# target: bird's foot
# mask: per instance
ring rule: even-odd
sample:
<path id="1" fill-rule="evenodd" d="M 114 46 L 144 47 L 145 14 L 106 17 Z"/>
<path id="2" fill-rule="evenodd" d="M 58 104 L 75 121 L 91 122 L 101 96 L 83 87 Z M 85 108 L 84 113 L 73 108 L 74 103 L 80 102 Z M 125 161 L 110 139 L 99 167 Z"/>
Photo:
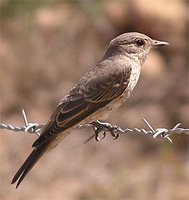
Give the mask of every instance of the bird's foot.
<path id="1" fill-rule="evenodd" d="M 105 138 L 107 132 L 111 132 L 110 133 L 112 136 L 114 140 L 118 138 L 120 134 L 118 133 L 116 133 L 118 129 L 118 128 L 115 124 L 114 126 L 109 123 L 104 123 L 97 120 L 98 121 L 94 121 L 90 123 L 94 128 L 95 133 L 95 137 L 96 141 L 100 141 L 100 140 Z M 102 132 L 103 130 L 103 137 L 101 138 L 99 137 L 99 133 Z"/>

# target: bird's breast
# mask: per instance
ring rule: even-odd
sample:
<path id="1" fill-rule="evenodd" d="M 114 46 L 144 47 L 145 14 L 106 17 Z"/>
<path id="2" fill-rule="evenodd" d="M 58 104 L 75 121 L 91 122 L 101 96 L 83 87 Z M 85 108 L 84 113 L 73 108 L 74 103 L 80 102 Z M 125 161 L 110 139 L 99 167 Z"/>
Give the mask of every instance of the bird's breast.
<path id="1" fill-rule="evenodd" d="M 126 100 L 130 95 L 137 83 L 140 75 L 140 67 L 136 66 L 137 67 L 133 66 L 132 68 L 131 75 L 129 79 L 129 81 L 128 85 L 125 90 L 122 94 L 107 105 L 104 107 L 100 109 L 91 115 L 88 119 L 88 121 L 97 120 L 105 120 L 109 117 L 110 113 L 120 107 Z"/>

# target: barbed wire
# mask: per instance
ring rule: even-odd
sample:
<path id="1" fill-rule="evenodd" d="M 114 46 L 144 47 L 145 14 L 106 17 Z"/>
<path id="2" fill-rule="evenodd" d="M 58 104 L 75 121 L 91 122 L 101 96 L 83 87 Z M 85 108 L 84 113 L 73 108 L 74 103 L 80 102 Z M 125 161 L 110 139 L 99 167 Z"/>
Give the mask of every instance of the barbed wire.
<path id="1" fill-rule="evenodd" d="M 185 134 L 189 135 L 189 129 L 185 129 L 180 127 L 181 123 L 179 123 L 169 130 L 165 128 L 157 128 L 155 131 L 154 129 L 147 120 L 143 118 L 143 120 L 150 130 L 140 129 L 136 128 L 132 129 L 127 128 L 123 130 L 123 129 L 116 125 L 111 125 L 110 123 L 106 123 L 98 121 L 94 121 L 88 124 L 84 124 L 80 125 L 76 128 L 77 130 L 85 128 L 92 128 L 95 132 L 95 134 L 88 138 L 84 143 L 86 143 L 90 141 L 90 140 L 94 138 L 98 141 L 100 141 L 99 133 L 103 131 L 103 136 L 101 139 L 105 138 L 107 132 L 111 132 L 109 133 L 116 139 L 118 138 L 120 134 L 125 134 L 134 133 L 146 135 L 152 135 L 154 139 L 155 138 L 163 138 L 168 139 L 172 144 L 172 141 L 170 137 L 172 134 Z M 21 127 L 9 125 L 6 125 L 2 123 L 0 125 L 0 129 L 6 129 L 17 132 L 22 131 L 30 133 L 34 133 L 40 136 L 40 133 L 43 128 L 46 124 L 30 123 L 29 124 L 24 109 L 22 109 L 22 113 L 25 125 Z"/>

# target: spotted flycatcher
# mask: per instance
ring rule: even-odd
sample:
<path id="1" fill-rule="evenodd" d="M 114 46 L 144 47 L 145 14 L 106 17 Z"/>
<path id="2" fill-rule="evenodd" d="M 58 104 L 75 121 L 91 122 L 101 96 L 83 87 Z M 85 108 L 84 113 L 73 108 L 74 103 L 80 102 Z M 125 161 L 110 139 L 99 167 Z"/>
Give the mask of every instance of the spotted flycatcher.
<path id="1" fill-rule="evenodd" d="M 89 123 L 96 120 L 105 120 L 113 110 L 117 109 L 129 96 L 137 83 L 140 73 L 142 65 L 147 58 L 150 51 L 153 47 L 160 46 L 165 46 L 169 43 L 151 39 L 146 35 L 134 32 L 125 33 L 113 39 L 110 43 L 102 59 L 87 73 L 83 76 L 73 88 L 61 101 L 45 126 L 42 130 L 40 136 L 33 144 L 33 150 L 29 156 L 15 175 L 11 183 L 15 183 L 18 179 L 16 189 L 27 174 L 41 157 L 45 153 L 55 148 L 60 142 L 64 138 L 74 129 L 79 125 L 77 124 Z"/>

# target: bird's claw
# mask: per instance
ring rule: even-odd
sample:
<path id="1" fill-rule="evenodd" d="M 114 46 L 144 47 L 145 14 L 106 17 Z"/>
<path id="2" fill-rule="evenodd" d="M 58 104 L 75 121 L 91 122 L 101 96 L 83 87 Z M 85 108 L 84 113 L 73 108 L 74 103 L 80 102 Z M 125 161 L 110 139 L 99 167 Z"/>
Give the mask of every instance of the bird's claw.
<path id="1" fill-rule="evenodd" d="M 100 128 L 96 127 L 94 127 L 95 133 L 95 140 L 99 142 L 100 140 L 104 139 L 106 135 L 106 131 L 103 132 L 103 137 L 101 138 L 100 139 L 99 134 L 102 130 Z"/>
<path id="2" fill-rule="evenodd" d="M 95 138 L 97 142 L 98 140 L 98 142 L 106 137 L 107 131 L 110 132 L 110 133 L 115 141 L 119 136 L 121 134 L 115 133 L 117 134 L 113 133 L 117 130 L 117 126 L 112 126 L 111 124 L 107 123 L 103 123 L 99 121 L 94 121 L 90 123 L 92 124 L 90 125 L 94 126 L 95 134 Z M 99 137 L 99 133 L 102 132 L 103 130 L 103 137 L 101 138 Z"/>
<path id="3" fill-rule="evenodd" d="M 118 138 L 120 134 L 118 133 L 115 134 L 114 132 L 116 131 L 118 127 L 116 126 L 110 126 L 112 127 L 108 127 L 108 130 L 112 136 L 114 140 L 118 139 Z"/>

